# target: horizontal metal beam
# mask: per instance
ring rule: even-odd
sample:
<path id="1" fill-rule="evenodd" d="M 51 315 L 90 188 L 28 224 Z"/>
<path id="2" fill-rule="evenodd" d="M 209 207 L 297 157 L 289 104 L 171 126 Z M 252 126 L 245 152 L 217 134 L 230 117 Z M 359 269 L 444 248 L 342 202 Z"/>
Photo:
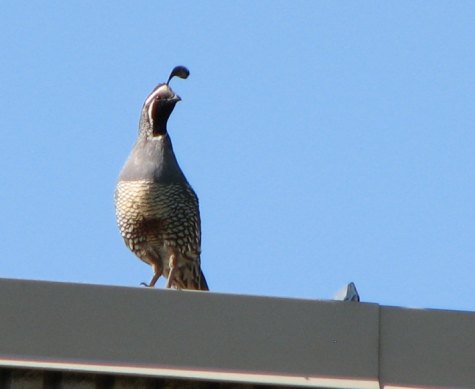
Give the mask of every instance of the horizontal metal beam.
<path id="1" fill-rule="evenodd" d="M 147 377 L 162 377 L 329 388 L 376 388 L 387 386 L 475 387 L 475 314 L 471 313 L 399 309 L 364 303 L 289 299 L 199 292 L 0 279 L 0 366 L 36 369 L 63 370 L 96 373 L 125 374 Z M 450 367 L 441 370 L 440 365 L 445 363 Z M 447 334 L 452 340 L 440 341 Z M 425 360 L 417 360 L 419 355 L 426 355 Z"/>

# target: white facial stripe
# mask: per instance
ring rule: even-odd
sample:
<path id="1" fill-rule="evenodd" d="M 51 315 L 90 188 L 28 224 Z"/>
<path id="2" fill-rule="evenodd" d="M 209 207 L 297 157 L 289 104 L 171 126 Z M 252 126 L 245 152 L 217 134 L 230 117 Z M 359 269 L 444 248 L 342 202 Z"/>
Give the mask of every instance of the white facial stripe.
<path id="1" fill-rule="evenodd" d="M 152 110 L 154 105 L 153 104 L 149 104 L 148 109 L 148 117 L 150 122 L 152 126 L 153 129 L 153 121 Z M 148 102 L 148 99 L 147 100 Z"/>

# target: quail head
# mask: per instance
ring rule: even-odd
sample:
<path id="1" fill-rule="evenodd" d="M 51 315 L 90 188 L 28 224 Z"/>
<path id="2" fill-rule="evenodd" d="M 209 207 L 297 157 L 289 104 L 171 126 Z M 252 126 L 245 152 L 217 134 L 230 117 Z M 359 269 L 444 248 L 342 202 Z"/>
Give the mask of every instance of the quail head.
<path id="1" fill-rule="evenodd" d="M 201 246 L 201 230 L 198 197 L 186 179 L 176 159 L 167 129 L 167 121 L 176 104 L 181 98 L 173 92 L 169 85 L 170 80 L 175 76 L 186 79 L 190 73 L 184 66 L 177 66 L 172 71 L 167 82 L 157 85 L 144 102 L 141 113 L 138 138 L 120 174 L 115 194 L 116 216 L 121 235 L 129 249 L 143 261 L 153 267 L 153 277 L 147 286 L 153 287 L 161 275 L 167 278 L 166 288 L 208 290 L 207 282 L 201 270 L 200 256 Z"/>

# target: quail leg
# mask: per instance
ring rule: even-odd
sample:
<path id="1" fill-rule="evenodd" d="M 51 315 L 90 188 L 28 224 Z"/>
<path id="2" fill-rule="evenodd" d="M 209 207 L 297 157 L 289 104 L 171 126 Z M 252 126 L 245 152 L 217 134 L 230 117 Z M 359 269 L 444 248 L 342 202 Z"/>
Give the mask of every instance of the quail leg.
<path id="1" fill-rule="evenodd" d="M 157 281 L 161 275 L 162 273 L 161 269 L 158 265 L 154 264 L 152 264 L 152 268 L 154 272 L 154 274 L 149 284 L 142 282 L 141 285 L 143 285 L 147 287 L 154 287 Z"/>
<path id="2" fill-rule="evenodd" d="M 176 258 L 174 254 L 171 254 L 169 261 L 169 265 L 170 271 L 169 270 L 168 280 L 166 286 L 166 288 L 171 288 L 173 284 L 173 282 L 177 268 L 176 267 L 177 263 Z"/>

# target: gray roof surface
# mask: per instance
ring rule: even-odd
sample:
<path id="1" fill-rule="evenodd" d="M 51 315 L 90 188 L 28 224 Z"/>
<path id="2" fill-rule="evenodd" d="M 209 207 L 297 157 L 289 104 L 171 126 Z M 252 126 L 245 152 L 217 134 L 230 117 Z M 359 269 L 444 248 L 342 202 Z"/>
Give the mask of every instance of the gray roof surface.
<path id="1" fill-rule="evenodd" d="M 413 387 L 427 386 L 439 388 L 475 388 L 475 313 L 386 307 L 375 304 L 351 302 L 306 300 L 222 294 L 216 293 L 0 279 L 0 367 L 33 371 L 60 371 L 141 378 L 201 380 L 231 383 L 281 385 L 292 387 L 348 388 Z"/>

